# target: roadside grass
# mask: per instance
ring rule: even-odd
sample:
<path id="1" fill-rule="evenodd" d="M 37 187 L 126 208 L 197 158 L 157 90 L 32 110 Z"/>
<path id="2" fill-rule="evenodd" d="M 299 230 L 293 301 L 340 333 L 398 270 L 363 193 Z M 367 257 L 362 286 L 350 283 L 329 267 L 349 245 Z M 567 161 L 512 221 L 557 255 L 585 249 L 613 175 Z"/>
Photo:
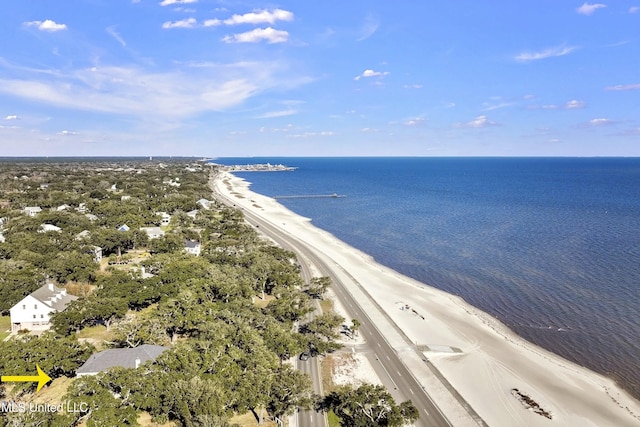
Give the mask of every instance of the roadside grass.
<path id="1" fill-rule="evenodd" d="M 333 301 L 329 298 L 325 298 L 320 301 L 320 305 L 323 313 L 325 313 L 333 311 Z"/>
<path id="2" fill-rule="evenodd" d="M 328 355 L 321 360 L 321 375 L 323 390 L 325 395 L 329 394 L 337 388 L 337 386 L 333 381 L 333 377 L 332 375 L 335 362 L 334 356 Z M 341 427 L 340 418 L 330 409 L 327 414 L 328 427 Z M 320 301 L 320 306 L 323 313 L 327 313 L 332 312 L 334 307 L 333 300 L 330 298 L 325 298 Z"/>
<path id="3" fill-rule="evenodd" d="M 229 420 L 230 424 L 234 425 L 235 423 L 241 427 L 254 427 L 258 424 L 256 418 L 250 410 L 248 413 L 236 415 Z M 265 421 L 261 426 L 268 427 L 277 427 L 277 423 L 274 421 Z"/>
<path id="4" fill-rule="evenodd" d="M 332 376 L 335 363 L 334 356 L 328 355 L 322 359 L 321 364 L 321 375 L 323 391 L 325 395 L 335 390 L 337 386 L 333 381 L 333 376 Z"/>
<path id="5" fill-rule="evenodd" d="M 9 334 L 10 336 L 10 327 L 11 325 L 10 316 L 0 316 L 0 341 L 4 340 Z"/>
<path id="6" fill-rule="evenodd" d="M 341 427 L 340 420 L 340 418 L 331 410 L 327 413 L 328 425 L 330 427 Z"/>

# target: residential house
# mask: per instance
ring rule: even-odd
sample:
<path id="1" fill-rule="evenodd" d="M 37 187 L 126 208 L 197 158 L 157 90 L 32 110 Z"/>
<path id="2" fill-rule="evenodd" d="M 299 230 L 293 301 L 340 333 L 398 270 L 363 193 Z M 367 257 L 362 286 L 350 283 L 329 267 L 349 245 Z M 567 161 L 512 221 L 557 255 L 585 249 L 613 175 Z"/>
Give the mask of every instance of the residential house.
<path id="1" fill-rule="evenodd" d="M 154 361 L 165 351 L 170 347 L 156 345 L 144 344 L 133 348 L 110 349 L 92 355 L 76 372 L 78 377 L 97 374 L 108 370 L 115 367 L 130 368 L 137 369 L 143 364 L 149 361 Z"/>
<path id="2" fill-rule="evenodd" d="M 24 329 L 35 331 L 49 330 L 50 326 L 50 315 L 56 312 L 63 311 L 69 303 L 77 299 L 77 297 L 67 294 L 66 289 L 58 288 L 51 283 L 43 285 L 43 286 L 24 298 L 10 309 L 11 329 L 13 333 Z"/>
<path id="3" fill-rule="evenodd" d="M 149 239 L 154 239 L 159 238 L 165 235 L 165 232 L 159 227 L 141 227 L 140 230 L 146 232 L 148 236 Z"/>
<path id="4" fill-rule="evenodd" d="M 89 219 L 89 220 L 93 222 L 94 221 L 98 220 L 98 217 L 95 215 L 90 213 L 86 213 L 88 214 L 85 214 L 85 217 Z"/>
<path id="5" fill-rule="evenodd" d="M 82 231 L 76 235 L 75 239 L 78 240 L 82 240 L 90 237 L 91 233 L 87 230 L 84 230 Z"/>
<path id="6" fill-rule="evenodd" d="M 34 217 L 43 210 L 40 208 L 42 207 L 36 206 L 32 207 L 25 207 L 23 210 L 25 214 L 31 217 Z"/>
<path id="7" fill-rule="evenodd" d="M 52 224 L 44 223 L 42 224 L 41 224 L 38 230 L 38 233 L 53 232 L 61 232 L 61 228 L 54 225 Z"/>
<path id="8" fill-rule="evenodd" d="M 84 214 L 85 214 L 87 210 L 86 203 L 82 202 L 84 203 L 80 203 L 76 209 L 79 213 Z"/>
<path id="9" fill-rule="evenodd" d="M 170 186 L 179 187 L 181 184 L 177 181 L 179 181 L 179 178 L 176 177 L 175 180 L 168 180 L 163 181 L 163 184 L 170 185 Z"/>
<path id="10" fill-rule="evenodd" d="M 197 209 L 187 212 L 187 215 L 193 219 L 195 219 L 199 211 L 200 210 Z"/>
<path id="11" fill-rule="evenodd" d="M 161 216 L 161 226 L 168 226 L 170 223 L 171 219 L 171 215 L 165 212 L 156 212 L 156 216 L 157 215 Z"/>
<path id="12" fill-rule="evenodd" d="M 4 243 L 6 240 L 5 236 L 4 236 L 2 231 L 0 231 L 0 243 Z"/>
<path id="13" fill-rule="evenodd" d="M 154 274 L 150 273 L 147 272 L 145 267 L 143 266 L 132 266 L 130 269 L 131 272 L 138 272 L 140 275 L 142 279 L 147 279 L 155 276 Z"/>
<path id="14" fill-rule="evenodd" d="M 58 211 L 63 211 L 68 209 L 71 207 L 67 204 L 64 204 L 59 206 L 55 209 Z"/>
<path id="15" fill-rule="evenodd" d="M 199 256 L 201 252 L 201 243 L 196 241 L 191 240 L 187 240 L 185 243 L 184 250 L 188 253 L 192 254 L 196 256 Z"/>
<path id="16" fill-rule="evenodd" d="M 129 231 L 130 229 L 130 227 L 125 224 L 122 225 L 117 228 L 118 231 Z"/>
<path id="17" fill-rule="evenodd" d="M 99 264 L 102 260 L 103 257 L 102 252 L 102 248 L 98 246 L 93 246 L 91 247 L 94 260 L 95 262 Z"/>
<path id="18" fill-rule="evenodd" d="M 211 206 L 210 206 L 212 202 L 206 199 L 201 199 L 196 202 L 196 203 L 201 205 L 204 209 L 209 210 Z"/>

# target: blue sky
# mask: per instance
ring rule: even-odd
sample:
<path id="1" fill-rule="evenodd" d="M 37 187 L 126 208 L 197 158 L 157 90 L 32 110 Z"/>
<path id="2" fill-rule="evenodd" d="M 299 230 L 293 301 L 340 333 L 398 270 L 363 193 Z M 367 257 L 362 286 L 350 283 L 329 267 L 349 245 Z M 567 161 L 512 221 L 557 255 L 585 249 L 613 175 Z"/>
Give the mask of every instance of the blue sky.
<path id="1" fill-rule="evenodd" d="M 532 156 L 640 156 L 640 0 L 593 3 L 572 0 L 506 1 L 322 1 L 111 0 L 13 1 L 0 16 L 0 155 L 59 155 L 312 156 L 317 155 Z"/>

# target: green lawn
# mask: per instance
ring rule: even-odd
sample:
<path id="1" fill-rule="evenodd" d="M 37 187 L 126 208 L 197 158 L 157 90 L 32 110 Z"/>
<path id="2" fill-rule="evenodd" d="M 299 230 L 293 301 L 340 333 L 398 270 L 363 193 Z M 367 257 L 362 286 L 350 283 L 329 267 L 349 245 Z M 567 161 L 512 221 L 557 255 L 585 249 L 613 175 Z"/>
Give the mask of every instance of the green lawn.
<path id="1" fill-rule="evenodd" d="M 11 325 L 10 320 L 10 316 L 0 316 L 0 341 L 4 340 L 10 333 L 10 329 Z"/>
<path id="2" fill-rule="evenodd" d="M 341 426 L 340 421 L 340 419 L 331 409 L 327 414 L 328 421 L 329 427 L 339 427 Z"/>

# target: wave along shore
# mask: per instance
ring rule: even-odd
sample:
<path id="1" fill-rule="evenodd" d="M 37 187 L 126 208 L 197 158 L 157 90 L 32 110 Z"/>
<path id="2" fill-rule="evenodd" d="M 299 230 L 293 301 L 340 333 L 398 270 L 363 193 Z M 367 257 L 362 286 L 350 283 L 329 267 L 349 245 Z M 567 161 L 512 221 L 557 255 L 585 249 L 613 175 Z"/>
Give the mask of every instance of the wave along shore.
<path id="1" fill-rule="evenodd" d="M 485 421 L 491 426 L 640 426 L 640 404 L 610 379 L 564 359 L 524 340 L 494 318 L 470 305 L 460 298 L 424 284 L 377 263 L 371 257 L 339 240 L 329 233 L 312 225 L 309 219 L 295 214 L 271 198 L 250 191 L 249 182 L 225 172 L 219 174 L 214 184 L 219 192 L 236 201 L 238 207 L 247 210 L 307 243 L 309 248 L 325 255 L 365 286 L 367 291 L 412 341 L 423 347 L 428 358 Z M 552 418 L 537 413 L 525 404 L 529 398 Z"/>

